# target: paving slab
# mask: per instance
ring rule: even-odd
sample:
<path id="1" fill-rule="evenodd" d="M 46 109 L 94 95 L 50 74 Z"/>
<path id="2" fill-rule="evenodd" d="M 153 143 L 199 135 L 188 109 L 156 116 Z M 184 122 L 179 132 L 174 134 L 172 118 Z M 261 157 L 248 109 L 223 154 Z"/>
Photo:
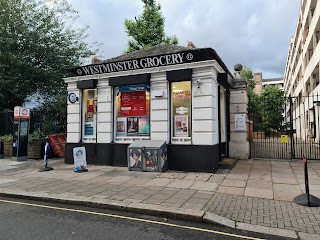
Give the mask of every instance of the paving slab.
<path id="1" fill-rule="evenodd" d="M 270 181 L 266 181 L 258 179 L 259 180 L 253 180 L 249 178 L 250 179 L 246 182 L 246 186 L 249 187 L 255 188 L 266 189 L 272 190 L 272 182 Z"/>
<path id="2" fill-rule="evenodd" d="M 225 177 L 228 179 L 232 179 L 243 180 L 247 180 L 249 176 L 248 172 L 247 174 L 236 174 L 230 173 Z"/>
<path id="3" fill-rule="evenodd" d="M 189 189 L 193 189 L 197 190 L 206 191 L 214 192 L 216 189 L 218 185 L 217 183 L 204 182 L 200 181 L 196 181 Z"/>
<path id="4" fill-rule="evenodd" d="M 244 194 L 245 196 L 249 196 L 253 197 L 269 199 L 273 199 L 273 191 L 268 189 L 263 189 L 250 187 L 246 187 L 245 190 Z"/>
<path id="5" fill-rule="evenodd" d="M 217 190 L 217 192 L 221 193 L 234 194 L 239 195 L 243 195 L 244 193 L 244 188 L 231 187 L 227 186 L 219 186 Z"/>
<path id="6" fill-rule="evenodd" d="M 154 179 L 153 179 L 144 184 L 144 186 L 166 186 L 172 182 L 173 180 L 174 179 L 162 178 L 156 178 Z"/>
<path id="7" fill-rule="evenodd" d="M 220 184 L 223 186 L 228 186 L 241 188 L 242 186 L 242 188 L 246 186 L 247 182 L 243 180 L 226 179 L 224 179 L 222 183 Z"/>
<path id="8" fill-rule="evenodd" d="M 170 183 L 166 186 L 168 187 L 171 188 L 179 188 L 188 189 L 196 182 L 193 180 L 178 180 L 176 179 L 174 180 Z"/>
<path id="9" fill-rule="evenodd" d="M 293 185 L 289 184 L 278 184 L 274 183 L 273 186 L 273 191 L 278 191 L 291 193 L 292 192 L 300 192 L 302 193 L 300 186 L 297 184 Z"/>
<path id="10" fill-rule="evenodd" d="M 273 176 L 272 179 L 273 183 L 291 184 L 298 184 L 298 183 L 297 179 L 293 176 L 291 178 L 287 177 L 281 177 Z"/>

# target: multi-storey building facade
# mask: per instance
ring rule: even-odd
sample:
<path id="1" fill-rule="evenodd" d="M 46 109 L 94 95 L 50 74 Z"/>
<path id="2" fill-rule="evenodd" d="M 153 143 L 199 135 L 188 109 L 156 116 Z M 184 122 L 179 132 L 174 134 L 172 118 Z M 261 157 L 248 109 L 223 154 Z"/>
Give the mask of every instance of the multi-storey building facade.
<path id="1" fill-rule="evenodd" d="M 320 39 L 320 2 L 317 0 L 301 0 L 301 3 L 295 34 L 291 39 L 289 47 L 284 77 L 284 89 L 286 96 L 292 98 L 292 106 L 291 104 L 293 123 L 293 128 L 297 130 L 297 137 L 301 139 L 314 139 L 319 140 L 319 133 L 317 133 L 317 129 L 319 129 L 319 108 L 316 103 L 320 100 L 317 95 L 320 94 L 319 76 L 320 50 L 319 37 Z M 288 107 L 288 110 L 286 114 L 287 121 L 290 121 L 290 112 Z"/>
<path id="2" fill-rule="evenodd" d="M 255 85 L 255 93 L 257 94 L 261 94 L 262 91 L 265 87 L 270 86 L 277 87 L 282 90 L 284 90 L 283 83 L 283 78 L 275 78 L 263 79 L 262 77 L 262 73 L 255 73 L 253 74 Z"/>

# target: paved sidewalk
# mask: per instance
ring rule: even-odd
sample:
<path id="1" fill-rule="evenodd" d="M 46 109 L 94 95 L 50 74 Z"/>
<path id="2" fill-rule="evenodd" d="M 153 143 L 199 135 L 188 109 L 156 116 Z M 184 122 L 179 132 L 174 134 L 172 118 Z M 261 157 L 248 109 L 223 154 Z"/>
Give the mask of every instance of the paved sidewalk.
<path id="1" fill-rule="evenodd" d="M 133 172 L 124 167 L 96 166 L 89 166 L 87 173 L 73 173 L 73 165 L 65 165 L 62 159 L 49 161 L 55 170 L 48 172 L 38 172 L 43 161 L 29 161 L 25 163 L 17 163 L 7 159 L 0 159 L 0 194 L 7 194 L 75 201 L 81 201 L 108 205 L 120 209 L 135 209 L 141 212 L 152 213 L 152 211 L 167 211 L 190 219 L 203 220 L 222 221 L 218 216 L 224 217 L 227 225 L 242 229 L 263 232 L 296 238 L 307 239 L 320 239 L 320 208 L 303 207 L 292 202 L 294 197 L 304 192 L 304 178 L 302 161 L 289 162 L 285 161 L 249 160 L 240 160 L 232 170 L 219 170 L 216 174 L 204 173 L 166 172 L 162 173 L 142 172 Z M 312 194 L 320 198 L 320 162 L 309 162 L 309 172 L 310 190 Z"/>

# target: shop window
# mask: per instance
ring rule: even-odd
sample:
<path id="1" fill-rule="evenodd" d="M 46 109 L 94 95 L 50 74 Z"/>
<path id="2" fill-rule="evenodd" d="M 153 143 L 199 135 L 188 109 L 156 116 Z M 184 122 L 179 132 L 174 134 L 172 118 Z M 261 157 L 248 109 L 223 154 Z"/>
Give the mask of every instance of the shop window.
<path id="1" fill-rule="evenodd" d="M 97 90 L 95 89 L 85 89 L 87 90 L 83 90 L 83 133 L 83 142 L 96 142 L 97 112 L 96 114 L 97 104 Z"/>
<path id="2" fill-rule="evenodd" d="M 150 139 L 150 84 L 141 84 L 137 85 L 130 85 L 120 86 L 115 88 L 115 132 L 115 142 L 130 142 L 134 140 L 141 139 Z"/>
<path id="3" fill-rule="evenodd" d="M 191 111 L 191 81 L 184 81 L 182 82 L 171 82 L 171 99 L 172 107 L 171 105 L 172 113 L 171 129 L 172 137 L 172 143 L 185 142 L 191 142 Z"/>

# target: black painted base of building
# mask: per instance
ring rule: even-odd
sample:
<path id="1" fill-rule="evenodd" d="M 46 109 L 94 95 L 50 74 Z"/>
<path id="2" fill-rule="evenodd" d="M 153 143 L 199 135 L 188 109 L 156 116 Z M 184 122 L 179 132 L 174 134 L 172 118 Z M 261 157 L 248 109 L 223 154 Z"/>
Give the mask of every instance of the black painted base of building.
<path id="1" fill-rule="evenodd" d="M 170 170 L 193 172 L 206 172 L 215 173 L 219 168 L 219 144 L 211 146 L 203 145 L 177 145 L 167 144 L 167 154 L 169 171 Z M 127 149 L 130 144 L 102 143 L 93 144 L 85 143 L 67 143 L 65 149 L 65 164 L 73 164 L 73 147 L 80 147 L 84 146 L 86 149 L 87 164 L 116 166 L 127 166 Z"/>

